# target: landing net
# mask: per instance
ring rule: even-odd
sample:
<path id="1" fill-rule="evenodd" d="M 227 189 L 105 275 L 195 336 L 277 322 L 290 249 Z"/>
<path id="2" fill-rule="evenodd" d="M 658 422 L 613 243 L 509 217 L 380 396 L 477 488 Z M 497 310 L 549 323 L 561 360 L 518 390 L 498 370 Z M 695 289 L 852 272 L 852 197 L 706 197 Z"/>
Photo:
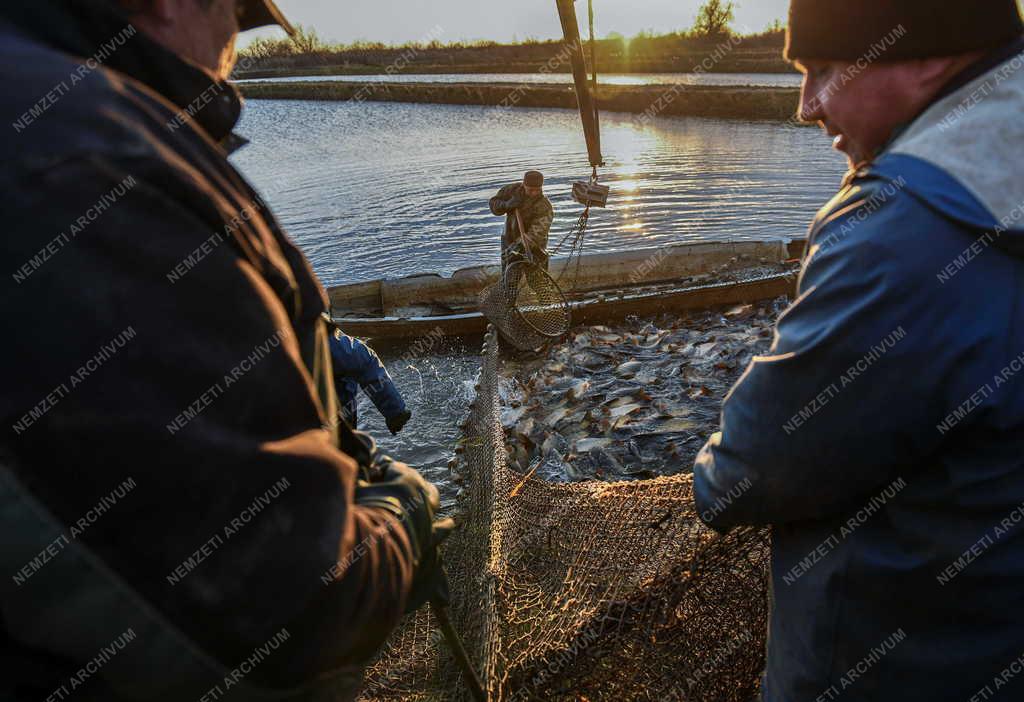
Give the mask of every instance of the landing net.
<path id="1" fill-rule="evenodd" d="M 501 333 L 509 343 L 522 350 L 536 350 L 550 340 L 560 338 L 570 330 L 571 316 L 569 306 L 558 285 L 543 268 L 529 261 L 517 261 L 508 265 L 500 279 L 480 292 L 478 300 L 479 310 Z"/>
<path id="2" fill-rule="evenodd" d="M 452 587 L 452 618 L 494 702 L 536 700 L 657 700 L 747 702 L 756 696 L 758 676 L 763 667 L 767 609 L 768 532 L 760 529 L 736 529 L 723 537 L 703 526 L 694 511 L 690 475 L 624 483 L 553 484 L 524 477 L 508 467 L 498 415 L 498 339 L 492 327 L 484 346 L 480 382 L 465 430 L 458 470 L 466 483 L 457 505 L 462 524 L 443 549 Z M 460 675 L 427 609 L 405 620 L 368 672 L 362 700 L 468 700 Z"/>

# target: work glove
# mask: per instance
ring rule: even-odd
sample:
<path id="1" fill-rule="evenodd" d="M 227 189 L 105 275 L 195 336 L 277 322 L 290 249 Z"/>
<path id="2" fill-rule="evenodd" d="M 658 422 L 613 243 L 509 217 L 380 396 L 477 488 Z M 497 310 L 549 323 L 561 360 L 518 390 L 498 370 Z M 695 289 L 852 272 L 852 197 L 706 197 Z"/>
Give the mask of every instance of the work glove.
<path id="1" fill-rule="evenodd" d="M 379 452 L 373 438 L 364 432 L 352 428 L 346 420 L 338 425 L 338 447 L 357 462 L 361 478 L 367 481 L 374 481 L 376 472 L 380 470 L 375 464 L 379 457 Z"/>
<path id="2" fill-rule="evenodd" d="M 411 418 L 412 414 L 410 410 L 404 410 L 404 411 L 392 417 L 386 418 L 386 425 L 392 435 L 397 435 Z"/>
<path id="3" fill-rule="evenodd" d="M 406 613 L 414 611 L 428 601 L 448 602 L 448 586 L 437 548 L 456 526 L 451 518 L 435 520 L 435 514 L 440 505 L 438 489 L 410 467 L 378 453 L 375 466 L 376 478 L 373 482 L 361 481 L 356 485 L 355 504 L 384 509 L 396 517 L 408 535 L 415 569 L 412 585 L 406 603 Z"/>
<path id="4" fill-rule="evenodd" d="M 505 209 L 508 211 L 514 210 L 520 208 L 524 202 L 523 198 L 521 194 L 517 194 L 512 197 L 505 202 Z"/>

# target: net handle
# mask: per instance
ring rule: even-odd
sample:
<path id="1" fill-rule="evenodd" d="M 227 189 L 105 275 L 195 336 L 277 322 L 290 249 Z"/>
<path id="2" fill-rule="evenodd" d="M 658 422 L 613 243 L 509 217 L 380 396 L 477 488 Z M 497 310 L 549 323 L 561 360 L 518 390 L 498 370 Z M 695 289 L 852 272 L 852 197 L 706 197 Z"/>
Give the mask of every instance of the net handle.
<path id="1" fill-rule="evenodd" d="M 535 264 L 529 245 L 526 240 L 525 229 L 519 208 L 514 209 L 518 225 L 519 235 L 519 240 L 522 244 L 525 254 L 526 259 L 532 264 Z"/>

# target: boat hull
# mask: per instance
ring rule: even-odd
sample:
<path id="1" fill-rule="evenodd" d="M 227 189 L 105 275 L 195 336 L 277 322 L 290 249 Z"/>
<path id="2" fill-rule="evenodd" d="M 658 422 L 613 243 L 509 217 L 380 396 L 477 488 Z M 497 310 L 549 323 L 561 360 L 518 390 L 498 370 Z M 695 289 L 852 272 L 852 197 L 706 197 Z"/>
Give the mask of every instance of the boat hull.
<path id="1" fill-rule="evenodd" d="M 571 307 L 573 324 L 591 324 L 621 320 L 631 315 L 648 316 L 730 304 L 745 303 L 793 293 L 797 282 L 792 272 L 712 285 L 696 285 L 696 281 L 718 277 L 743 277 L 744 272 L 766 266 L 782 271 L 780 263 L 801 257 L 806 242 L 799 240 L 791 242 L 707 242 L 683 244 L 654 249 L 586 255 L 574 260 L 555 259 L 550 262 L 552 276 L 562 281 Z M 461 337 L 479 336 L 486 330 L 487 320 L 477 310 L 478 294 L 499 277 L 498 266 L 483 266 L 459 270 L 449 277 L 430 274 L 338 286 L 328 289 L 332 317 L 348 334 L 377 339 L 409 339 L 430 334 Z"/>
<path id="2" fill-rule="evenodd" d="M 796 276 L 792 274 L 782 274 L 747 281 L 685 288 L 674 290 L 600 297 L 571 303 L 573 324 L 595 324 L 619 321 L 630 316 L 652 316 L 665 313 L 676 314 L 691 310 L 746 303 L 787 295 L 795 295 Z M 404 339 L 438 335 L 454 337 L 472 337 L 482 335 L 487 328 L 488 320 L 480 313 L 402 318 L 341 318 L 336 320 L 346 333 L 356 336 L 378 339 Z"/>

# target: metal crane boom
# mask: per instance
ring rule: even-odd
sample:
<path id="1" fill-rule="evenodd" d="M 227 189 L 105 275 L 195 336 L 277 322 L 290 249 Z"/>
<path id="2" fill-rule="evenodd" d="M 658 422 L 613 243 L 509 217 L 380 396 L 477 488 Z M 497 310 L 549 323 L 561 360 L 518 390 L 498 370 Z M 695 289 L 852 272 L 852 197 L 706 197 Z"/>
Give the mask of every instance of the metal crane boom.
<path id="1" fill-rule="evenodd" d="M 556 0 L 566 45 L 570 55 L 576 94 L 584 130 L 590 164 L 594 168 L 604 165 L 601 149 L 595 97 L 588 82 L 582 42 L 579 31 L 574 4 L 575 0 Z"/>

